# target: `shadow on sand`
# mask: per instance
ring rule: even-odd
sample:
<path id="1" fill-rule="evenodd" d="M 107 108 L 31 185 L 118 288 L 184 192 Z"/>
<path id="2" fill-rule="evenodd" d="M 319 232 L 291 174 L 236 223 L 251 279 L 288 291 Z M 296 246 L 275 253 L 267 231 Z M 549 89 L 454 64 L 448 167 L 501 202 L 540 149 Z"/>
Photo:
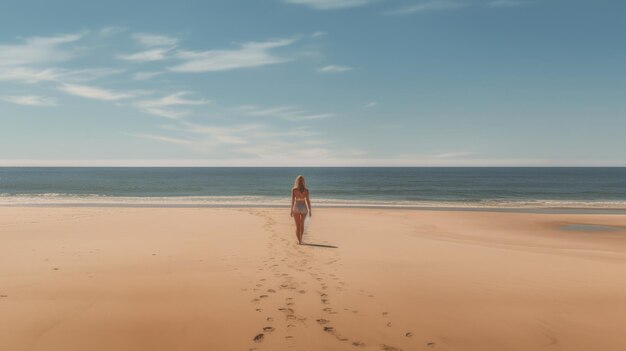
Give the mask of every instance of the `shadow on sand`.
<path id="1" fill-rule="evenodd" d="M 338 248 L 337 246 L 329 245 L 319 244 L 311 243 L 307 243 L 303 242 L 301 245 L 317 247 L 326 248 Z"/>

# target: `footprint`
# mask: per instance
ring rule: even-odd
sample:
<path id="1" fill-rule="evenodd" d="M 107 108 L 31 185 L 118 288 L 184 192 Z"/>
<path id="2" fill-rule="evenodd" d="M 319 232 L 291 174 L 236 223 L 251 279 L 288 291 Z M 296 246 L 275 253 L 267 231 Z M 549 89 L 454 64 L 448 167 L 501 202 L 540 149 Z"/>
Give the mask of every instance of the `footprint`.
<path id="1" fill-rule="evenodd" d="M 272 317 L 268 317 L 267 316 L 266 321 L 271 322 L 275 321 L 274 320 Z"/>
<path id="2" fill-rule="evenodd" d="M 259 298 L 266 298 L 269 296 L 267 295 L 260 295 Z"/>
<path id="3" fill-rule="evenodd" d="M 267 292 L 270 293 L 274 293 L 277 291 L 273 289 L 268 289 Z"/>
<path id="4" fill-rule="evenodd" d="M 264 332 L 270 333 L 274 331 L 275 329 L 273 327 L 269 326 L 267 327 L 265 327 L 263 328 Z"/>
<path id="5" fill-rule="evenodd" d="M 328 324 L 331 321 L 324 319 L 317 319 L 317 322 L 322 325 Z"/>
<path id="6" fill-rule="evenodd" d="M 382 312 L 383 317 L 384 316 L 386 316 L 390 313 L 386 312 Z"/>
<path id="7" fill-rule="evenodd" d="M 352 341 L 352 346 L 359 347 L 363 347 L 367 346 L 363 343 L 358 341 L 354 341 L 353 343 Z"/>
<path id="8" fill-rule="evenodd" d="M 436 346 L 436 343 L 432 342 L 430 342 L 426 344 L 428 347 L 433 348 Z"/>
<path id="9" fill-rule="evenodd" d="M 323 311 L 331 314 L 335 314 L 338 312 L 335 312 L 331 309 L 333 308 L 328 307 L 326 308 L 324 308 Z"/>
<path id="10" fill-rule="evenodd" d="M 405 333 L 405 336 L 410 338 L 411 336 L 412 338 L 413 334 L 412 332 L 409 332 Z"/>
<path id="11" fill-rule="evenodd" d="M 326 326 L 324 328 L 323 326 L 323 330 L 326 332 L 329 332 L 330 333 L 334 332 L 334 328 L 330 326 Z"/>
<path id="12" fill-rule="evenodd" d="M 253 339 L 254 342 L 258 343 L 263 341 L 264 339 L 264 335 L 263 333 L 259 333 L 261 334 L 256 335 Z"/>
<path id="13" fill-rule="evenodd" d="M 401 351 L 403 350 L 392 346 L 390 346 L 385 344 L 381 344 L 381 350 L 386 351 Z"/>

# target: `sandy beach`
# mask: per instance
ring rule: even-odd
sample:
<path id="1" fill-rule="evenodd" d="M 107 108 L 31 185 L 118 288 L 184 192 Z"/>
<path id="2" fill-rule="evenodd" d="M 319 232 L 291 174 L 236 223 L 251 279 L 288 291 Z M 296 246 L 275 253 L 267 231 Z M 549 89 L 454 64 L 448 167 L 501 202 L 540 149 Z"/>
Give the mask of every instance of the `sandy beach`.
<path id="1" fill-rule="evenodd" d="M 296 246 L 292 220 L 285 209 L 152 208 L 92 207 L 2 207 L 0 217 L 0 350 L 91 350 L 390 350 L 626 350 L 626 215 L 542 214 L 490 212 L 357 209 L 316 209 L 303 238 L 308 245 Z"/>

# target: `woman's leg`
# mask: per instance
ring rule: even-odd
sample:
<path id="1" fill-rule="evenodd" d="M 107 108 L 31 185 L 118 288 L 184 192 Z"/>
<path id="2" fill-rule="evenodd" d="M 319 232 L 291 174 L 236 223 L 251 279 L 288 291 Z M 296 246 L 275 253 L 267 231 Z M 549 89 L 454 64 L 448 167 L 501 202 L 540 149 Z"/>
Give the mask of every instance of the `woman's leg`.
<path id="1" fill-rule="evenodd" d="M 299 229 L 300 227 L 299 238 L 299 242 L 302 243 L 302 241 L 304 230 L 304 223 L 306 216 L 306 214 L 302 214 L 301 216 L 300 214 L 300 224 Z"/>
<path id="2" fill-rule="evenodd" d="M 298 221 L 299 223 L 297 227 L 298 227 L 298 236 L 297 234 L 299 244 L 303 243 L 302 242 L 302 238 L 304 226 L 304 221 L 305 215 L 303 214 L 298 214 Z"/>
<path id="3" fill-rule="evenodd" d="M 296 225 L 296 236 L 299 243 L 300 241 L 300 235 L 299 237 L 300 229 L 300 222 L 299 218 L 301 215 L 296 213 L 293 217 Z"/>

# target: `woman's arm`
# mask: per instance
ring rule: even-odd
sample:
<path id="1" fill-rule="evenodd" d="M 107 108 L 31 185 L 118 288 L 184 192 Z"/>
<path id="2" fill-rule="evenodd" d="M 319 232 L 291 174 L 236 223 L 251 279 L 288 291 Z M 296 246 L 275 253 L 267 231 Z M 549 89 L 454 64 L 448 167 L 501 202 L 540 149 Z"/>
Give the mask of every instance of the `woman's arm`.
<path id="1" fill-rule="evenodd" d="M 292 190 L 291 205 L 290 214 L 292 218 L 293 216 L 293 211 L 295 200 L 295 193 L 293 189 Z"/>
<path id="2" fill-rule="evenodd" d="M 312 217 L 311 202 L 310 204 L 309 193 L 309 192 L 307 189 L 306 194 L 306 204 L 307 202 L 309 215 L 310 216 Z"/>

